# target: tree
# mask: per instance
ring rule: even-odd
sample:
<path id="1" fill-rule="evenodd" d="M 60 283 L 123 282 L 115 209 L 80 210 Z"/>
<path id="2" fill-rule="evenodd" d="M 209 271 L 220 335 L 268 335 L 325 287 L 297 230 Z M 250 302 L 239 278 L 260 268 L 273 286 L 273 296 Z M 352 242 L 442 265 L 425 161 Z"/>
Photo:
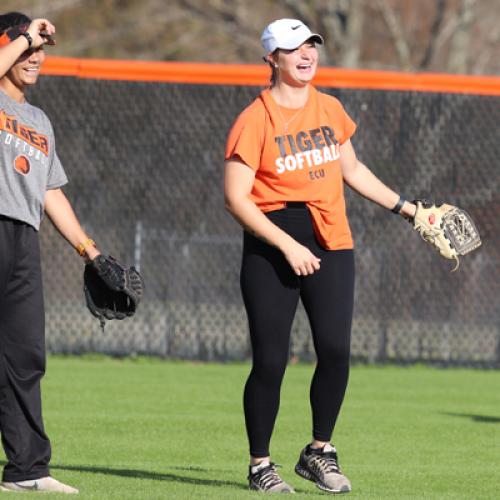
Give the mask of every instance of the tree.
<path id="1" fill-rule="evenodd" d="M 259 39 L 263 28 L 272 20 L 284 17 L 299 18 L 325 37 L 326 43 L 321 52 L 323 64 L 341 67 L 443 72 L 500 74 L 500 2 L 496 0 L 341 0 L 252 0 L 147 0 L 54 0 L 48 3 L 43 0 L 2 0 L 3 11 L 20 10 L 34 16 L 48 16 L 57 25 L 60 43 L 51 53 L 76 57 L 89 57 L 251 63 L 259 63 L 262 50 Z"/>

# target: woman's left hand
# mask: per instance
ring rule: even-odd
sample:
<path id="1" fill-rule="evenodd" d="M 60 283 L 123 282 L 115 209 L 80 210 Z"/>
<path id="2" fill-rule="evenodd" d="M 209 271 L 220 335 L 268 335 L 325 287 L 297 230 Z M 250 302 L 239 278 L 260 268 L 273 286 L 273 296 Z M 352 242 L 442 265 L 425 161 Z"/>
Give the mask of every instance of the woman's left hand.
<path id="1" fill-rule="evenodd" d="M 51 45 L 55 45 L 55 40 L 53 37 L 56 31 L 55 26 L 49 21 L 47 19 L 39 18 L 32 21 L 27 30 L 33 41 L 31 48 L 35 49 L 40 47 L 45 44 Z"/>
<path id="2" fill-rule="evenodd" d="M 282 250 L 283 254 L 297 276 L 306 276 L 312 274 L 320 269 L 320 259 L 313 254 L 308 248 L 294 240 L 293 242 L 288 244 L 286 248 Z"/>

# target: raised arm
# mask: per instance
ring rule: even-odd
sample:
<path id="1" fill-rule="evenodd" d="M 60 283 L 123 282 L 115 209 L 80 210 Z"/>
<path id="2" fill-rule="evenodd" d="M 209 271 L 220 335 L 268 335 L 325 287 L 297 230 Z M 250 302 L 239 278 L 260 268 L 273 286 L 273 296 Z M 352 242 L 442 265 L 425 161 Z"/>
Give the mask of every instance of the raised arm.
<path id="1" fill-rule="evenodd" d="M 34 19 L 26 31 L 29 37 L 19 36 L 14 40 L 0 47 L 0 78 L 2 78 L 10 69 L 21 55 L 30 48 L 35 49 L 39 48 L 45 43 L 53 44 L 52 35 L 55 35 L 55 27 L 46 19 Z M 30 46 L 28 39 L 30 37 L 32 41 Z M 42 31 L 46 36 L 39 35 Z M 9 37 L 5 33 L 3 36 Z"/>
<path id="2" fill-rule="evenodd" d="M 267 218 L 250 198 L 250 194 L 252 189 L 255 177 L 254 171 L 243 162 L 233 159 L 225 163 L 224 185 L 225 207 L 233 216 L 247 231 L 269 244 L 281 250 L 292 268 L 297 275 L 308 275 L 319 269 L 320 260 L 311 253 L 309 249 L 299 243 L 284 231 L 274 224 Z"/>
<path id="3" fill-rule="evenodd" d="M 46 192 L 45 201 L 45 212 L 60 234 L 76 249 L 82 244 L 87 258 L 93 260 L 96 256 L 100 254 L 99 250 L 93 245 L 92 241 L 84 231 L 81 226 L 74 212 L 70 203 L 64 194 L 61 189 L 51 189 Z"/>
<path id="4" fill-rule="evenodd" d="M 378 204 L 387 209 L 393 209 L 399 201 L 400 196 L 386 185 L 377 177 L 373 174 L 369 168 L 357 159 L 355 152 L 350 140 L 348 140 L 340 146 L 341 154 L 340 160 L 344 180 L 349 186 L 365 198 Z M 407 201 L 405 201 L 400 210 L 400 214 L 407 217 L 414 217 L 416 208 L 415 205 Z"/>

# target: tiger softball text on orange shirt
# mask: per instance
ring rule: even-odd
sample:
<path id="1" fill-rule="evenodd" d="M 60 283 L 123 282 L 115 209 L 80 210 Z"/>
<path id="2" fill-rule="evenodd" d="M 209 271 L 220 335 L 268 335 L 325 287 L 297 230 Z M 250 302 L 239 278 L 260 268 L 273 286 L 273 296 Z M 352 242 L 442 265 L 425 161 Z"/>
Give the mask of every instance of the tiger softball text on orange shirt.
<path id="1" fill-rule="evenodd" d="M 6 132 L 6 141 L 12 141 L 14 137 L 21 139 L 27 144 L 27 146 L 39 151 L 48 156 L 49 152 L 49 144 L 47 136 L 39 133 L 32 128 L 21 124 L 17 121 L 16 117 L 7 115 L 4 110 L 0 110 L 0 130 Z"/>
<path id="2" fill-rule="evenodd" d="M 226 160 L 234 159 L 244 163 L 256 172 L 251 198 L 263 212 L 282 209 L 287 201 L 305 201 L 313 219 L 316 235 L 320 243 L 327 249 L 349 249 L 354 247 L 346 213 L 343 177 L 340 163 L 341 151 L 340 146 L 352 136 L 356 126 L 336 98 L 319 92 L 310 85 L 308 100 L 305 106 L 299 109 L 289 109 L 278 106 L 269 89 L 263 91 L 256 100 L 241 113 L 233 125 L 227 140 L 225 156 Z"/>
<path id="3" fill-rule="evenodd" d="M 287 135 L 275 137 L 275 140 L 278 145 L 281 156 L 276 159 L 277 173 L 281 173 L 307 167 L 312 168 L 340 158 L 340 152 L 339 143 L 335 137 L 334 131 L 328 126 L 323 126 L 307 131 L 300 131 L 295 136 L 291 135 Z M 310 175 L 311 180 L 316 179 L 318 174 L 324 176 L 324 170 L 315 171 L 311 170 Z"/>

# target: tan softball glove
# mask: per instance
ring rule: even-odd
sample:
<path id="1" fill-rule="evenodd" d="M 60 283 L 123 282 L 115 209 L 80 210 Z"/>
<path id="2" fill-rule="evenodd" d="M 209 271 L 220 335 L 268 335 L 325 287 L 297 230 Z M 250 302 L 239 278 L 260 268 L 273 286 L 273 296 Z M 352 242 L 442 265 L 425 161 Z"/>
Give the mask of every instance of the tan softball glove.
<path id="1" fill-rule="evenodd" d="M 477 248 L 481 245 L 481 240 L 476 226 L 470 215 L 463 210 L 453 205 L 445 204 L 437 205 L 427 200 L 419 200 L 413 201 L 417 208 L 414 218 L 410 219 L 414 229 L 419 233 L 423 240 L 431 244 L 441 255 L 447 259 L 455 260 L 456 264 L 452 271 L 455 271 L 459 266 L 459 255 L 465 255 Z"/>

